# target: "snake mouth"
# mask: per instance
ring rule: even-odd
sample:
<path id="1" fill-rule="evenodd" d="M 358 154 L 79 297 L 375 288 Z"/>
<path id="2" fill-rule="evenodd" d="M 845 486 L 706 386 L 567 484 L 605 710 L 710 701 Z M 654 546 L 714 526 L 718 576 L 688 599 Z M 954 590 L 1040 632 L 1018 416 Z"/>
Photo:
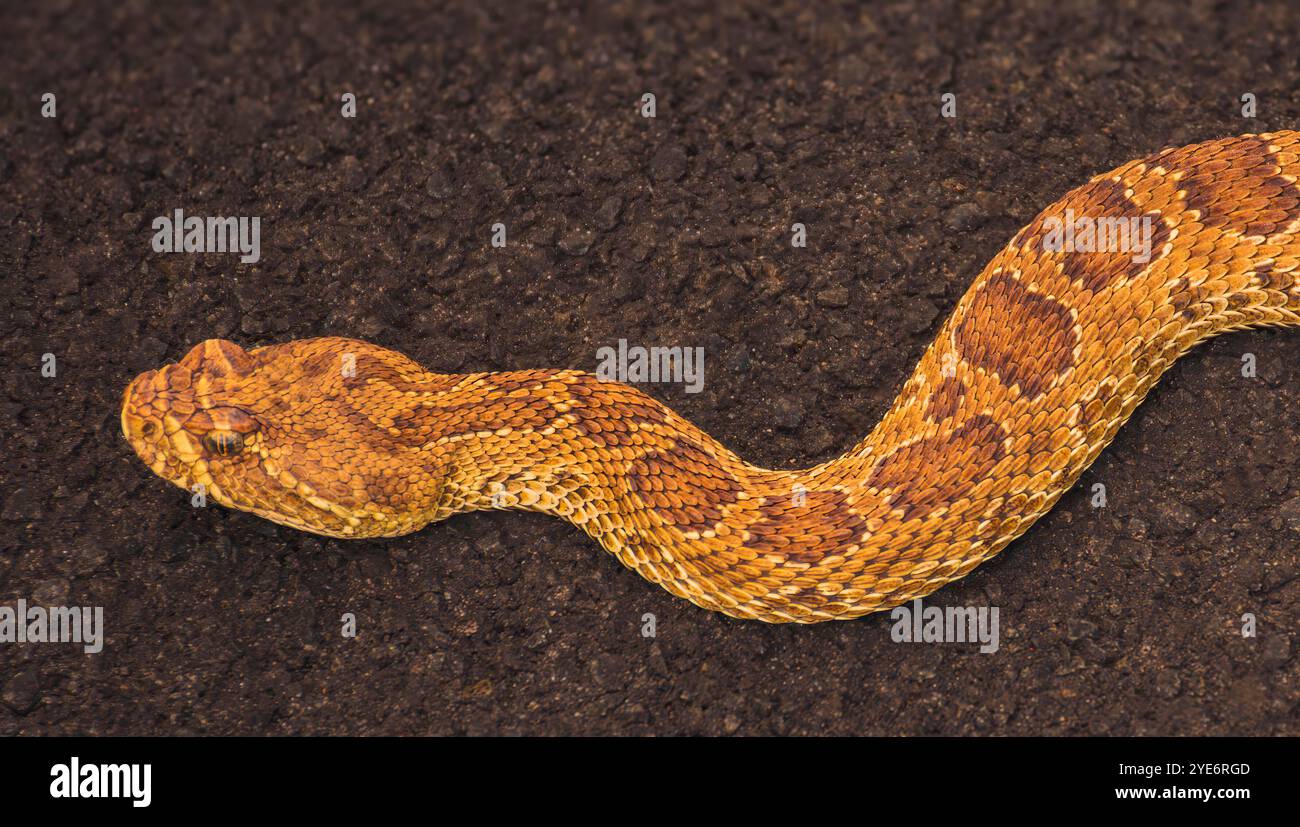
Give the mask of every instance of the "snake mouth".
<path id="1" fill-rule="evenodd" d="M 134 379 L 124 392 L 120 414 L 120 419 L 123 436 L 143 461 L 152 467 L 158 455 L 157 437 L 161 426 L 159 412 L 154 411 L 152 404 L 157 395 L 153 392 L 153 383 L 158 371 L 147 371 Z"/>
<path id="2" fill-rule="evenodd" d="M 214 412 L 222 409 L 205 408 L 197 412 L 193 397 L 188 392 L 188 373 L 181 367 L 170 365 L 159 370 L 151 370 L 136 376 L 123 393 L 120 418 L 123 436 L 137 455 L 156 475 L 185 490 L 194 490 L 196 484 L 203 484 L 204 492 L 220 505 L 254 513 L 276 522 L 327 536 L 347 537 L 353 533 L 361 522 L 349 512 L 318 497 L 310 487 L 286 477 L 278 466 L 262 458 L 257 464 L 276 493 L 274 510 L 256 499 L 245 496 L 239 485 L 219 485 L 212 479 L 216 470 L 210 464 L 202 437 L 186 428 L 202 416 L 208 426 Z"/>
<path id="3" fill-rule="evenodd" d="M 152 370 L 141 374 L 129 384 L 123 396 L 120 418 L 123 435 L 137 455 L 155 474 L 182 488 L 189 489 L 196 470 L 193 464 L 201 460 L 197 454 L 193 456 L 177 451 L 176 440 L 170 437 L 177 431 L 174 417 L 169 417 L 169 400 L 165 389 L 168 377 L 164 371 Z"/>

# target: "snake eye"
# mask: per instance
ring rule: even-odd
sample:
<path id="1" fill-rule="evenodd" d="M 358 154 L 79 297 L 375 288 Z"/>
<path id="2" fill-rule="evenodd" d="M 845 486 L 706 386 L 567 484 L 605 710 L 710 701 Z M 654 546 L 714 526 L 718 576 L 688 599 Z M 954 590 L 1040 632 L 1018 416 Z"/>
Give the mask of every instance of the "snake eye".
<path id="1" fill-rule="evenodd" d="M 239 454 L 244 449 L 244 436 L 237 432 L 225 430 L 213 430 L 202 437 L 203 446 L 210 452 L 222 456 L 233 456 Z"/>

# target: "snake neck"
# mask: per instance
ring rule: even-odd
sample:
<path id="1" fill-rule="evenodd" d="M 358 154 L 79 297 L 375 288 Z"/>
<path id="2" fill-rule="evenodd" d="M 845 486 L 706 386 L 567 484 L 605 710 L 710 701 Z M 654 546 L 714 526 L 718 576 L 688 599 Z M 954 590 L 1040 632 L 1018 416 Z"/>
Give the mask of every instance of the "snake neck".
<path id="1" fill-rule="evenodd" d="M 896 606 L 959 578 L 1021 534 L 1079 478 L 1174 360 L 1202 340 L 1230 329 L 1300 323 L 1299 245 L 1298 133 L 1281 133 L 1172 150 L 1097 177 L 1044 211 L 990 262 L 955 308 L 879 425 L 841 458 L 803 471 L 774 471 L 750 466 L 700 430 L 636 389 L 573 372 L 479 377 L 473 382 L 516 388 L 515 411 L 526 411 L 537 427 L 479 432 L 459 446 L 457 466 L 463 477 L 451 494 L 453 508 L 522 508 L 556 514 L 581 528 L 641 575 L 700 605 L 740 617 L 803 622 L 852 617 Z M 1125 247 L 1064 251 L 1051 246 L 1053 229 L 1072 214 L 1112 220 L 1144 238 L 1145 256 Z M 1248 210 L 1222 211 L 1256 194 L 1252 188 L 1271 194 Z"/>
<path id="2" fill-rule="evenodd" d="M 864 440 L 833 461 L 802 470 L 771 470 L 750 465 L 700 429 L 636 388 L 577 372 L 538 371 L 474 375 L 458 380 L 449 397 L 473 399 L 474 420 L 438 446 L 451 458 L 434 519 L 469 510 L 510 509 L 549 513 L 577 526 L 640 575 L 699 605 L 739 617 L 802 622 L 852 617 L 900 605 L 961 577 L 1020 535 L 1070 487 L 1113 437 L 1167 367 L 1183 352 L 1211 335 L 1245 326 L 1298 323 L 1300 304 L 1294 281 L 1235 279 L 1212 288 L 1162 289 L 1157 301 L 1119 318 L 1089 319 L 1087 303 L 1077 305 L 1055 349 L 1040 348 L 1030 364 L 1019 362 L 1018 336 L 1051 318 L 1049 310 L 1029 300 L 1037 315 L 1010 311 L 1008 328 L 992 332 L 970 329 L 991 289 L 1002 299 L 1025 300 L 987 272 L 942 330 L 879 424 Z M 1077 341 L 1098 329 L 1128 332 L 1124 348 L 1109 346 L 1109 358 L 1072 363 L 1055 382 L 1044 378 L 1043 368 L 1083 347 L 1106 349 L 1100 342 Z M 971 350 L 983 354 L 984 364 L 957 355 Z"/>

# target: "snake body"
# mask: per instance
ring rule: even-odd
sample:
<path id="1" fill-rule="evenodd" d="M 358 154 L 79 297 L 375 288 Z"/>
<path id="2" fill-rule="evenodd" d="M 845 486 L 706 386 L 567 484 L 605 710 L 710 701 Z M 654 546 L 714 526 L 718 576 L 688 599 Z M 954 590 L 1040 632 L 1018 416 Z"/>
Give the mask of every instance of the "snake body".
<path id="1" fill-rule="evenodd" d="M 846 619 L 897 606 L 963 576 L 1007 545 L 1050 508 L 1106 446 L 1164 371 L 1185 351 L 1215 334 L 1248 327 L 1300 324 L 1300 132 L 1239 136 L 1166 150 L 1095 177 L 1045 209 L 989 262 L 954 309 L 878 427 L 843 456 L 807 470 L 779 471 L 755 467 L 637 388 L 566 369 L 451 375 L 432 373 L 399 353 L 343 337 L 302 340 L 248 350 L 218 338 L 198 345 L 177 363 L 140 375 L 125 392 L 121 426 L 136 452 L 159 476 L 188 489 L 201 484 L 216 502 L 317 534 L 347 538 L 397 536 L 458 513 L 492 507 L 552 513 L 576 525 L 641 576 L 706 609 L 772 622 Z M 1065 249 L 1051 239 L 1069 217 L 1147 222 L 1150 256 L 1102 244 Z"/>

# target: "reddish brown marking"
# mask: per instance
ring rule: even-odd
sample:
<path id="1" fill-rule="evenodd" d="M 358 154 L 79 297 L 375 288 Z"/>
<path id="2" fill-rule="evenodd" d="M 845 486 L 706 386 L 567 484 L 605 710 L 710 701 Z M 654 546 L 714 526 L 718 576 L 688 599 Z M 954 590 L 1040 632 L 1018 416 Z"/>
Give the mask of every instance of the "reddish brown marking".
<path id="1" fill-rule="evenodd" d="M 932 421 L 937 423 L 955 415 L 967 391 L 965 384 L 959 379 L 955 377 L 946 377 L 939 384 L 932 393 L 927 404 L 926 416 Z"/>
<path id="2" fill-rule="evenodd" d="M 492 384 L 476 387 L 473 400 L 440 405 L 442 397 L 436 396 L 413 409 L 394 415 L 394 426 L 403 432 L 398 437 L 376 429 L 376 437 L 416 447 L 445 437 L 509 427 L 514 430 L 539 429 L 552 425 L 570 428 L 590 446 L 633 445 L 637 440 L 633 424 L 656 424 L 666 421 L 665 409 L 652 399 L 627 386 L 601 382 L 595 377 L 580 375 L 565 383 L 565 390 L 558 395 L 568 395 L 567 417 L 571 425 L 561 421 L 562 414 L 548 398 L 557 394 L 552 386 L 558 381 L 555 376 L 541 371 L 521 371 L 492 377 Z M 375 370 L 370 377 L 401 390 L 401 377 Z M 434 382 L 411 385 L 411 389 L 435 393 L 443 388 Z M 463 398 L 463 393 L 448 398 Z M 362 373 L 359 358 L 358 377 Z"/>
<path id="3" fill-rule="evenodd" d="M 1160 257 L 1171 233 L 1158 211 L 1144 211 L 1126 196 L 1124 184 L 1107 178 L 1090 182 L 1078 188 L 1042 213 L 1016 236 L 1013 244 L 1035 255 L 1060 256 L 1063 274 L 1072 281 L 1081 280 L 1084 287 L 1095 294 L 1117 282 L 1134 277 Z M 1076 222 L 1086 218 L 1094 228 L 1101 222 L 1125 221 L 1124 229 L 1117 240 L 1128 240 L 1129 250 L 1097 249 L 1093 251 L 1047 250 L 1049 218 L 1062 223 L 1067 219 L 1066 209 L 1072 210 L 1071 218 Z M 1150 222 L 1150 256 L 1145 262 L 1134 261 L 1134 256 L 1140 254 L 1143 235 L 1133 236 L 1131 218 Z M 1100 237 L 1094 231 L 1094 240 L 1100 244 Z M 1146 233 L 1139 223 L 1138 233 Z M 1108 237 L 1116 231 L 1107 232 Z"/>
<path id="4" fill-rule="evenodd" d="M 499 397 L 448 405 L 425 405 L 394 419 L 395 428 L 413 429 L 424 436 L 425 442 L 435 441 L 441 438 L 484 431 L 494 431 L 508 427 L 514 430 L 541 429 L 555 422 L 561 414 L 544 398 L 524 397 Z"/>
<path id="5" fill-rule="evenodd" d="M 1285 292 L 1291 289 L 1296 283 L 1296 272 L 1281 272 L 1275 271 L 1271 263 L 1260 266 L 1252 273 L 1259 283 L 1259 289 Z"/>
<path id="6" fill-rule="evenodd" d="M 388 397 L 382 389 L 386 386 L 397 390 L 393 383 L 406 381 L 397 376 L 377 371 L 371 374 L 372 381 L 365 384 L 359 400 L 350 395 L 336 401 L 341 417 L 357 429 L 357 438 L 377 450 L 382 450 L 385 445 L 398 444 L 408 447 L 419 447 L 446 437 L 510 428 L 515 430 L 544 428 L 558 419 L 560 414 L 546 398 L 548 392 L 542 387 L 530 387 L 531 394 L 508 395 L 495 386 L 475 389 L 475 393 L 441 394 L 439 383 L 410 383 L 408 388 L 431 395 L 418 402 L 407 396 Z M 377 424 L 373 417 L 385 413 L 390 415 L 396 434 Z M 444 403 L 452 398 L 465 400 Z"/>
<path id="7" fill-rule="evenodd" d="M 1095 400 L 1090 400 L 1089 402 L 1078 402 L 1078 418 L 1075 426 L 1080 430 L 1086 439 L 1089 431 L 1096 421 L 1096 418 L 1103 406 L 1103 403 L 1099 403 Z"/>
<path id="8" fill-rule="evenodd" d="M 1228 311 L 1238 311 L 1250 305 L 1254 299 L 1248 292 L 1236 292 L 1229 294 L 1226 298 Z"/>
<path id="9" fill-rule="evenodd" d="M 1183 313 L 1191 302 L 1191 296 L 1189 290 L 1190 280 L 1185 276 L 1178 279 L 1169 292 L 1169 301 L 1171 305 L 1176 313 Z"/>
<path id="10" fill-rule="evenodd" d="M 881 460 L 872 473 L 869 482 L 872 487 L 891 490 L 890 507 L 903 509 L 905 520 L 924 515 L 941 504 L 961 498 L 988 475 L 1005 455 L 1004 443 L 1008 433 L 996 422 L 981 414 L 973 417 L 949 435 L 926 438 L 902 448 Z"/>
<path id="11" fill-rule="evenodd" d="M 363 387 L 372 382 L 380 382 L 400 392 L 430 393 L 449 389 L 455 381 L 455 376 L 432 374 L 422 372 L 415 374 L 416 378 L 411 378 L 394 366 L 370 354 L 356 354 L 352 369 L 344 374 L 346 352 L 338 354 L 324 353 L 310 359 L 303 371 L 337 371 L 342 378 L 344 386 L 348 388 Z"/>
<path id="12" fill-rule="evenodd" d="M 193 347 L 190 352 L 177 363 L 194 375 L 205 374 L 214 378 L 221 378 L 233 375 L 243 375 L 249 373 L 255 365 L 253 357 L 233 342 L 220 339 L 211 339 Z"/>
<path id="13" fill-rule="evenodd" d="M 955 332 L 956 343 L 963 356 L 971 365 L 996 374 L 1006 387 L 1018 384 L 1024 396 L 1032 399 L 1042 394 L 1055 378 L 1075 364 L 1074 350 L 1077 339 L 1069 310 L 1059 302 L 1031 292 L 1009 275 L 1000 273 L 990 278 L 976 293 L 964 317 Z"/>
<path id="14" fill-rule="evenodd" d="M 701 447 L 685 436 L 677 436 L 675 449 L 652 453 L 631 463 L 628 478 L 630 490 L 649 508 L 653 510 L 668 523 L 685 532 L 711 530 L 723 517 L 723 508 L 735 502 L 741 489 L 739 482 L 716 464 L 716 460 Z"/>
<path id="15" fill-rule="evenodd" d="M 1202 285 L 1191 286 L 1189 280 L 1184 277 L 1179 280 L 1171 291 L 1169 300 L 1175 311 L 1190 321 L 1196 321 L 1211 312 L 1212 308 L 1205 300 L 1211 295 L 1211 291 Z"/>
<path id="16" fill-rule="evenodd" d="M 663 405 L 635 388 L 620 384 L 603 381 L 589 374 L 580 374 L 572 379 L 568 387 L 573 403 L 573 409 L 578 418 L 575 427 L 581 434 L 591 430 L 597 433 L 614 431 L 619 432 L 629 431 L 631 423 L 650 424 L 661 424 L 667 421 L 667 412 Z M 614 419 L 620 420 L 622 424 L 613 424 Z"/>
<path id="17" fill-rule="evenodd" d="M 1156 156 L 1151 163 L 1160 165 L 1172 172 L 1182 172 L 1176 184 L 1185 194 L 1186 208 L 1200 212 L 1200 223 L 1207 227 L 1236 231 L 1246 235 L 1270 235 L 1281 231 L 1300 214 L 1300 190 L 1280 175 L 1279 167 L 1265 140 L 1251 136 L 1169 150 Z"/>
<path id="18" fill-rule="evenodd" d="M 800 495 L 796 493 L 769 497 L 758 510 L 759 516 L 748 529 L 751 538 L 744 545 L 759 552 L 781 554 L 792 562 L 816 564 L 824 557 L 860 540 L 867 527 L 866 519 L 850 510 L 847 495 L 840 491 L 807 491 Z"/>
<path id="19" fill-rule="evenodd" d="M 630 446 L 638 443 L 638 435 L 633 429 L 633 419 L 619 414 L 605 407 L 575 408 L 572 412 L 574 419 L 571 428 L 586 443 L 601 447 L 620 445 Z"/>

